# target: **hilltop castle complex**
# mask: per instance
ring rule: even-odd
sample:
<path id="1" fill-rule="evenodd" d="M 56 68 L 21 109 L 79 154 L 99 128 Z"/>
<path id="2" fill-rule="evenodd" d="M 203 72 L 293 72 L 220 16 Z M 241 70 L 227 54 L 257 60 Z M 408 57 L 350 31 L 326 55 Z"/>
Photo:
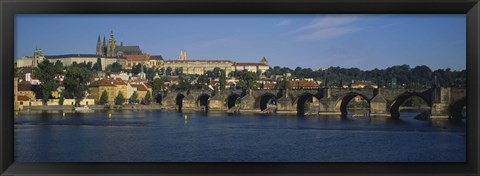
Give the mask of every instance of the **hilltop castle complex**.
<path id="1" fill-rule="evenodd" d="M 122 68 L 129 69 L 139 64 L 145 65 L 148 68 L 166 69 L 169 67 L 173 70 L 181 68 L 184 74 L 204 74 L 208 71 L 211 71 L 217 67 L 224 70 L 227 74 L 233 71 L 241 71 L 245 70 L 258 73 L 264 73 L 269 67 L 267 60 L 263 57 L 259 63 L 246 63 L 236 62 L 229 60 L 191 60 L 187 59 L 186 51 L 181 51 L 178 60 L 164 60 L 161 55 L 152 55 L 143 53 L 139 46 L 124 46 L 122 41 L 118 46 L 112 30 L 109 40 L 107 41 L 104 36 L 102 42 L 99 34 L 96 45 L 96 50 L 95 54 L 72 54 L 44 56 L 42 51 L 36 47 L 33 56 L 25 56 L 16 61 L 15 65 L 17 68 L 26 67 L 36 67 L 43 59 L 47 59 L 51 62 L 54 63 L 58 61 L 62 62 L 64 66 L 69 66 L 75 63 L 91 62 L 93 64 L 100 62 L 101 70 L 105 70 L 107 66 L 117 62 L 122 65 Z"/>

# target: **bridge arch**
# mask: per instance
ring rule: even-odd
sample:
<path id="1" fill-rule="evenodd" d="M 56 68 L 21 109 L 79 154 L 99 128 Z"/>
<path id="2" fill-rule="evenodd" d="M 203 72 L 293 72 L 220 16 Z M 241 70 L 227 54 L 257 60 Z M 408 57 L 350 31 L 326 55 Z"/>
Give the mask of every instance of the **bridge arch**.
<path id="1" fill-rule="evenodd" d="M 205 110 L 208 111 L 208 108 L 209 100 L 211 96 L 207 94 L 202 94 L 199 96 L 198 97 L 196 101 L 197 106 L 200 107 L 205 107 Z"/>
<path id="2" fill-rule="evenodd" d="M 453 118 L 452 119 L 460 120 L 461 119 L 463 115 L 462 112 L 464 107 L 466 107 L 466 97 L 463 98 L 451 104 L 449 108 L 451 114 L 449 115 Z"/>
<path id="3" fill-rule="evenodd" d="M 181 113 L 183 105 L 183 100 L 185 97 L 186 96 L 180 93 L 178 93 L 175 99 L 176 104 L 178 108 L 178 112 L 179 110 Z"/>
<path id="4" fill-rule="evenodd" d="M 260 108 L 262 111 L 266 109 L 267 109 L 268 104 L 272 104 L 276 105 L 277 103 L 277 96 L 272 93 L 265 93 L 261 95 L 257 98 L 256 104 L 255 102 L 256 107 Z"/>
<path id="5" fill-rule="evenodd" d="M 237 99 L 241 98 L 239 94 L 233 93 L 229 95 L 228 95 L 226 99 L 227 108 L 229 109 L 235 106 L 235 104 L 237 100 Z"/>
<path id="6" fill-rule="evenodd" d="M 399 109 L 402 104 L 408 99 L 414 97 L 418 97 L 420 98 L 427 103 L 431 110 L 432 104 L 432 102 L 426 97 L 422 93 L 416 92 L 406 92 L 399 95 L 395 98 L 390 106 L 390 110 L 391 117 L 398 118 L 400 115 Z"/>
<path id="7" fill-rule="evenodd" d="M 350 92 L 341 96 L 337 99 L 337 102 L 335 107 L 340 111 L 342 115 L 346 115 L 348 114 L 347 107 L 351 100 L 358 96 L 359 96 L 368 103 L 368 107 L 370 111 L 370 101 L 365 95 L 355 92 Z"/>
<path id="8" fill-rule="evenodd" d="M 314 103 L 313 106 L 318 105 L 318 109 L 319 107 L 319 98 L 314 95 L 310 93 L 305 93 L 298 95 L 294 101 L 294 106 L 296 103 L 296 108 L 298 116 L 299 115 L 303 115 L 308 111 L 311 106 L 306 106 L 308 102 L 309 103 Z"/>

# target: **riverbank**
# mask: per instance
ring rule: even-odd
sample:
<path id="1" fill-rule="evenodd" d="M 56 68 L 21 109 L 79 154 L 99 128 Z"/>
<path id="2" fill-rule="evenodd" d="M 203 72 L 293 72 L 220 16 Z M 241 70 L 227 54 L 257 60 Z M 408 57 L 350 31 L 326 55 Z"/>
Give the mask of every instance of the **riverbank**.
<path id="1" fill-rule="evenodd" d="M 154 105 L 93 105 L 87 106 L 92 110 L 163 110 L 163 109 L 162 105 L 156 104 L 152 104 Z M 18 112 L 39 111 L 73 111 L 74 106 L 68 105 L 50 105 L 48 106 L 24 106 L 22 110 L 17 110 Z"/>

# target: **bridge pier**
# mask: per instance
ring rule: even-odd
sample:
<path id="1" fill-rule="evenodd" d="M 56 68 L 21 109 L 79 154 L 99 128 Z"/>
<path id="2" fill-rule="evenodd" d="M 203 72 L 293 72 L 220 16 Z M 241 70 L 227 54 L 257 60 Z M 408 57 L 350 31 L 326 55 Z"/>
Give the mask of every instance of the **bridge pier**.
<path id="1" fill-rule="evenodd" d="M 254 110 L 255 108 L 255 98 L 251 95 L 251 91 L 250 89 L 249 94 L 246 95 L 239 100 L 241 100 L 240 105 L 240 111 L 245 110 Z"/>
<path id="2" fill-rule="evenodd" d="M 317 101 L 314 101 L 308 105 L 307 111 L 303 114 L 307 115 L 315 115 L 320 114 L 320 103 L 317 99 Z"/>
<path id="3" fill-rule="evenodd" d="M 430 118 L 449 118 L 449 104 L 445 103 L 435 103 L 433 104 L 432 105 L 431 114 Z"/>
<path id="4" fill-rule="evenodd" d="M 380 90 L 378 90 L 378 94 L 371 100 L 370 101 L 370 116 L 375 116 L 390 117 L 391 115 L 389 111 L 388 110 L 388 103 L 384 96 L 380 93 Z"/>
<path id="5" fill-rule="evenodd" d="M 224 104 L 227 102 L 225 102 L 223 97 L 221 96 L 215 96 L 211 98 L 209 102 L 209 110 L 216 111 L 224 111 L 228 110 L 227 106 Z"/>
<path id="6" fill-rule="evenodd" d="M 432 103 L 431 112 L 431 117 L 429 118 L 449 118 L 450 114 L 451 94 L 451 89 L 449 88 L 435 88 L 433 98 L 434 96 L 434 102 Z"/>
<path id="7" fill-rule="evenodd" d="M 340 110 L 337 110 L 335 106 L 337 100 L 332 97 L 324 97 L 319 100 L 319 114 L 322 115 L 337 115 L 341 114 Z"/>
<path id="8" fill-rule="evenodd" d="M 190 94 L 191 95 L 187 95 L 183 100 L 183 104 L 182 109 L 185 110 L 195 110 L 197 106 L 196 105 L 196 101 L 195 97 L 194 97 Z"/>
<path id="9" fill-rule="evenodd" d="M 284 96 L 282 97 L 281 98 L 277 100 L 277 111 L 291 111 L 293 109 L 292 104 L 290 98 L 288 98 Z"/>

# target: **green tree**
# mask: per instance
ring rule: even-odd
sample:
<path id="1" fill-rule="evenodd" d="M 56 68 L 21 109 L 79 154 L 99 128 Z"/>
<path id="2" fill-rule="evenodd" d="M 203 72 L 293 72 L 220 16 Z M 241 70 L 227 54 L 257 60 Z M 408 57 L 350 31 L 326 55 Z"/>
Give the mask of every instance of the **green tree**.
<path id="1" fill-rule="evenodd" d="M 38 66 L 33 69 L 33 74 L 38 77 L 39 81 L 41 82 L 40 89 L 42 101 L 45 104 L 51 96 L 52 91 L 57 89 L 59 87 L 58 86 L 55 81 L 55 76 L 60 75 L 63 71 L 63 66 L 59 64 L 55 64 L 55 65 L 51 63 L 46 59 L 42 60 L 38 65 Z"/>
<path id="2" fill-rule="evenodd" d="M 150 91 L 147 91 L 146 95 L 145 96 L 142 100 L 142 104 L 146 105 L 150 105 L 152 100 L 151 94 Z"/>
<path id="3" fill-rule="evenodd" d="M 266 70 L 263 74 L 266 76 L 264 77 L 270 78 L 272 78 L 270 77 L 274 74 L 274 70 L 270 67 L 270 68 Z"/>
<path id="4" fill-rule="evenodd" d="M 154 79 L 152 84 L 152 88 L 154 92 L 154 94 L 155 94 L 159 93 L 162 89 L 164 82 L 163 83 L 162 79 L 158 78 L 156 79 Z"/>
<path id="5" fill-rule="evenodd" d="M 137 74 L 141 72 L 142 66 L 143 68 L 144 73 L 145 73 L 149 72 L 148 71 L 146 66 L 142 64 L 138 64 L 132 67 L 132 74 L 136 75 Z M 152 78 L 154 76 L 153 74 Z"/>
<path id="6" fill-rule="evenodd" d="M 190 80 L 188 76 L 186 75 L 180 75 L 179 78 L 179 86 L 178 84 L 177 89 L 181 90 L 185 90 L 190 89 L 191 85 L 189 81 Z"/>
<path id="7" fill-rule="evenodd" d="M 115 62 L 112 64 L 107 66 L 106 71 L 107 72 L 109 73 L 114 72 L 121 72 L 122 70 L 122 65 L 120 63 L 116 62 Z"/>
<path id="8" fill-rule="evenodd" d="M 153 79 L 155 76 L 158 70 L 158 69 L 153 68 L 150 68 L 146 69 L 146 78 L 149 80 L 153 80 Z"/>
<path id="9" fill-rule="evenodd" d="M 175 75 L 183 75 L 183 68 L 181 67 L 177 68 L 175 70 Z"/>
<path id="10" fill-rule="evenodd" d="M 125 102 L 125 98 L 121 92 L 119 92 L 119 93 L 114 100 L 115 105 L 123 105 Z"/>
<path id="11" fill-rule="evenodd" d="M 288 80 L 285 78 L 284 78 L 278 82 L 275 86 L 275 89 L 280 89 L 285 90 L 289 88 L 290 88 L 290 86 Z"/>
<path id="12" fill-rule="evenodd" d="M 245 70 L 238 73 L 239 79 L 240 80 L 238 84 L 241 88 L 246 89 L 255 89 L 259 86 L 258 85 L 256 81 L 258 80 L 258 76 L 256 73 L 252 72 L 250 72 Z"/>
<path id="13" fill-rule="evenodd" d="M 196 81 L 200 88 L 207 86 L 209 83 L 209 78 L 205 75 L 200 75 L 197 77 L 197 81 Z"/>
<path id="14" fill-rule="evenodd" d="M 99 102 L 100 105 L 104 105 L 108 103 L 108 94 L 106 90 L 104 90 L 101 95 Z"/>
<path id="15" fill-rule="evenodd" d="M 69 69 L 68 69 L 64 79 L 63 84 L 65 88 L 64 92 L 66 98 L 74 98 L 75 100 L 75 104 L 77 107 L 80 103 L 80 101 L 84 99 L 88 90 L 88 83 L 90 82 L 92 75 L 91 71 L 84 67 L 73 67 Z"/>
<path id="16" fill-rule="evenodd" d="M 138 103 L 138 95 L 137 91 L 134 91 L 129 100 L 130 105 L 131 104 L 135 104 Z"/>
<path id="17" fill-rule="evenodd" d="M 64 70 L 64 66 L 62 62 L 59 60 L 57 60 L 54 65 L 54 69 L 57 75 L 62 75 Z"/>
<path id="18" fill-rule="evenodd" d="M 97 71 L 102 71 L 102 67 L 101 60 L 100 58 L 97 58 L 97 61 L 94 65 L 94 69 Z"/>
<path id="19" fill-rule="evenodd" d="M 167 67 L 167 68 L 165 72 L 167 76 L 171 76 L 172 72 L 172 68 L 171 67 Z"/>
<path id="20" fill-rule="evenodd" d="M 220 86 L 220 90 L 224 90 L 226 86 L 226 74 L 224 70 L 221 70 L 220 73 L 219 82 Z"/>

